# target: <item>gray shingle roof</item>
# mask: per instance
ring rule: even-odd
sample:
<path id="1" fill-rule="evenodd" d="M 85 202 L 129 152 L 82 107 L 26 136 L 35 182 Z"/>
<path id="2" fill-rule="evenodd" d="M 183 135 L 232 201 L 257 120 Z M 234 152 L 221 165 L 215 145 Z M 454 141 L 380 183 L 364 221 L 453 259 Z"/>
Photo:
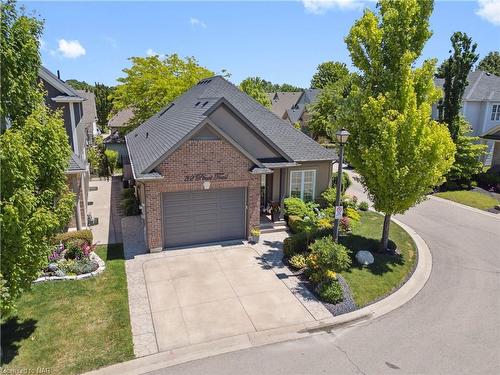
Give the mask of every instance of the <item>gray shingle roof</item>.
<path id="1" fill-rule="evenodd" d="M 270 98 L 272 105 L 271 111 L 282 119 L 286 111 L 296 104 L 302 93 L 303 92 L 274 92 L 272 93 L 268 93 L 268 97 Z"/>
<path id="2" fill-rule="evenodd" d="M 468 82 L 463 99 L 465 101 L 500 101 L 500 77 L 480 70 L 478 70 L 469 73 L 467 78 Z M 437 86 L 442 88 L 444 84 L 444 79 L 439 78 L 435 78 L 434 81 Z"/>
<path id="3" fill-rule="evenodd" d="M 128 107 L 117 112 L 108 122 L 108 126 L 111 127 L 123 127 L 127 125 L 128 125 L 128 121 L 132 119 L 134 115 L 133 110 L 133 108 Z"/>
<path id="4" fill-rule="evenodd" d="M 216 76 L 201 81 L 126 136 L 126 140 L 130 158 L 136 177 L 149 173 L 157 162 L 173 147 L 182 140 L 207 117 L 206 112 L 216 108 L 220 103 L 222 99 L 226 101 L 254 126 L 276 149 L 282 151 L 291 161 L 334 160 L 335 158 L 331 150 L 326 149 L 282 119 L 274 114 L 222 77 Z"/>
<path id="5" fill-rule="evenodd" d="M 45 74 L 49 76 L 54 80 L 60 83 L 64 88 L 65 94 L 69 95 L 70 96 L 74 96 L 79 97 L 79 96 L 75 89 L 74 89 L 59 78 L 49 70 L 43 66 L 40 66 L 40 71 L 44 72 Z"/>
<path id="6" fill-rule="evenodd" d="M 85 99 L 82 104 L 83 110 L 83 115 L 81 120 L 85 125 L 85 127 L 91 126 L 97 119 L 97 115 L 95 97 L 94 93 L 88 91 L 82 90 L 76 90 L 79 96 Z"/>
<path id="7" fill-rule="evenodd" d="M 85 163 L 73 152 L 70 159 L 69 165 L 66 171 L 66 172 L 73 173 L 83 171 L 87 170 L 86 169 Z"/>

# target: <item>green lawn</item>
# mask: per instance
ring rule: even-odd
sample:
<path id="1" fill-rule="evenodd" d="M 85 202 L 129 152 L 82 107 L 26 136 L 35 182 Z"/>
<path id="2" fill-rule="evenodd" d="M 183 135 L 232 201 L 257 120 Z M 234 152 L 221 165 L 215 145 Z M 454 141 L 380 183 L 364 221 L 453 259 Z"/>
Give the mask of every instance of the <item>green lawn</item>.
<path id="1" fill-rule="evenodd" d="M 410 272 L 414 269 L 416 260 L 416 247 L 409 234 L 396 224 L 391 222 L 390 233 L 390 240 L 396 244 L 402 256 L 381 255 L 376 253 L 380 242 L 384 217 L 374 212 L 361 212 L 361 223 L 354 228 L 351 234 L 341 237 L 340 242 L 352 250 L 353 264 L 350 270 L 341 273 L 349 285 L 356 303 L 358 307 L 362 307 L 392 292 L 405 282 Z M 354 257 L 357 250 L 370 250 L 373 254 L 376 261 L 368 267 L 359 267 Z"/>
<path id="2" fill-rule="evenodd" d="M 134 358 L 128 307 L 127 286 L 122 245 L 98 246 L 97 252 L 102 259 L 106 261 L 106 269 L 104 273 L 95 278 L 78 281 L 50 282 L 35 285 L 30 292 L 24 294 L 18 302 L 17 314 L 2 321 L 2 348 L 4 355 L 4 369 L 39 368 L 49 368 L 51 374 L 73 374 L 85 372 L 99 367 Z"/>
<path id="3" fill-rule="evenodd" d="M 441 192 L 435 194 L 435 196 L 453 201 L 459 203 L 483 210 L 487 210 L 494 207 L 495 205 L 500 204 L 500 201 L 494 198 L 478 192 L 472 191 L 462 190 L 457 191 L 453 191 Z"/>

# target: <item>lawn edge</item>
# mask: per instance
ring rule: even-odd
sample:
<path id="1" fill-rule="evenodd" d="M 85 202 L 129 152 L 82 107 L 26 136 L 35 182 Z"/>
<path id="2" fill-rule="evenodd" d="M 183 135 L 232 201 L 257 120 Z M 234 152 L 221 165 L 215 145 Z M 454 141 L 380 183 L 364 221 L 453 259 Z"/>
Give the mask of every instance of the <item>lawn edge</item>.
<path id="1" fill-rule="evenodd" d="M 477 213 L 494 218 L 500 220 L 500 215 L 496 214 L 483 210 L 473 207 L 460 203 L 433 195 L 429 195 L 428 198 L 436 200 L 456 206 Z"/>

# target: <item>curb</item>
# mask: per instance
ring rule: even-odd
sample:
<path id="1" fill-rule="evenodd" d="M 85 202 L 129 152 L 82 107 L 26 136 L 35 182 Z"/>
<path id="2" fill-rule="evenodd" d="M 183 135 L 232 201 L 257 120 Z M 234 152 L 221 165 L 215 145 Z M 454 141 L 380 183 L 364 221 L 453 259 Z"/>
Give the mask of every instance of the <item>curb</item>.
<path id="1" fill-rule="evenodd" d="M 494 218 L 500 220 L 500 214 L 496 214 L 491 212 L 485 211 L 472 207 L 443 198 L 431 195 L 429 195 L 428 198 L 452 205 L 464 209 L 480 214 Z"/>
<path id="2" fill-rule="evenodd" d="M 417 246 L 418 256 L 417 265 L 412 275 L 398 290 L 381 300 L 356 311 L 338 316 L 326 318 L 321 320 L 302 324 L 256 332 L 225 338 L 210 342 L 192 345 L 146 356 L 92 371 L 86 374 L 90 375 L 106 375 L 110 374 L 131 375 L 137 375 L 195 360 L 206 358 L 231 352 L 283 342 L 331 332 L 333 329 L 361 325 L 399 308 L 414 298 L 425 285 L 430 276 L 432 268 L 432 256 L 429 248 L 423 239 L 410 227 L 396 219 L 391 220 L 406 230 Z"/>

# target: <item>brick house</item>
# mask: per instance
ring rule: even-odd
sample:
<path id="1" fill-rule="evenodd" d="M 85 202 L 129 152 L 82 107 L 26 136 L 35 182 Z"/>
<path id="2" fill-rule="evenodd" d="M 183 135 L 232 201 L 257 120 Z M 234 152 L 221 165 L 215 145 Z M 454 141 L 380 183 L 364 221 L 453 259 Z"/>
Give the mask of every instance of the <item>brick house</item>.
<path id="1" fill-rule="evenodd" d="M 288 123 L 265 108 L 220 76 L 215 76 L 201 81 L 125 137 L 131 164 L 136 192 L 140 202 L 147 246 L 152 251 L 159 251 L 165 248 L 247 238 L 252 228 L 259 226 L 261 212 L 272 203 L 278 207 L 286 196 L 298 196 L 305 200 L 315 200 L 331 183 L 331 164 L 335 158 L 332 152 L 324 148 Z"/>

